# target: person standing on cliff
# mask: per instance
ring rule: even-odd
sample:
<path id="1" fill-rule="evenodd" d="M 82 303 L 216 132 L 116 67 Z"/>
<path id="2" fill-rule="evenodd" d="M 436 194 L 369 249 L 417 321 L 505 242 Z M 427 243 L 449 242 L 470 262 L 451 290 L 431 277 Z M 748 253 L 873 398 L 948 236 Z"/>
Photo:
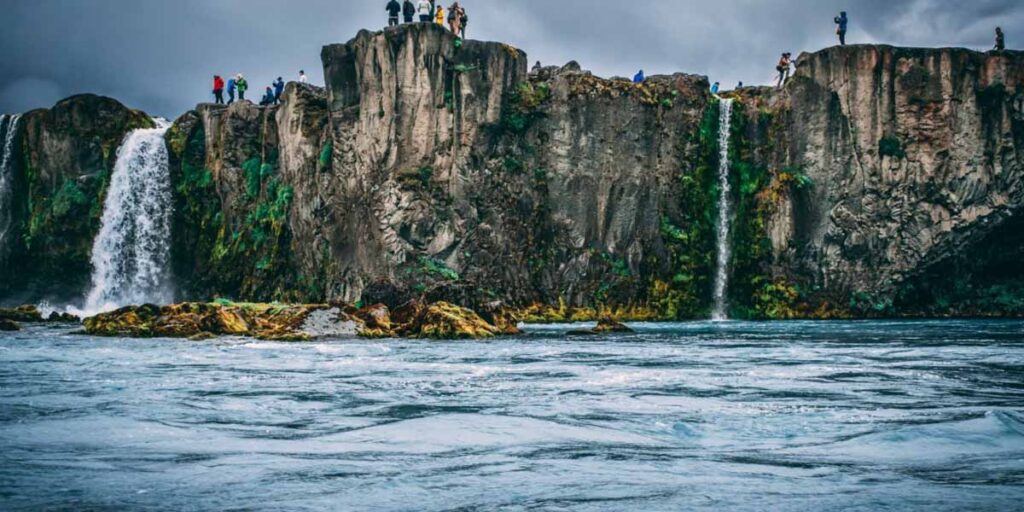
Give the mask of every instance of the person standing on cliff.
<path id="1" fill-rule="evenodd" d="M 643 70 L 639 70 L 639 72 L 634 76 L 633 81 L 634 84 L 641 84 L 646 80 L 645 75 Z"/>
<path id="2" fill-rule="evenodd" d="M 431 23 L 433 20 L 433 12 L 434 14 L 432 3 L 428 0 L 419 0 L 418 4 L 418 8 L 419 18 L 421 23 Z"/>
<path id="3" fill-rule="evenodd" d="M 460 11 L 461 15 L 460 20 L 460 31 L 459 35 L 464 41 L 466 37 L 466 27 L 468 23 L 468 16 L 466 13 L 465 8 L 460 7 Z"/>
<path id="4" fill-rule="evenodd" d="M 231 105 L 235 100 L 236 82 L 235 78 L 230 78 L 227 83 L 227 90 L 229 98 L 227 105 Z"/>
<path id="5" fill-rule="evenodd" d="M 435 21 L 437 25 L 444 26 L 445 20 L 445 14 L 444 10 L 442 6 L 438 5 L 436 8 L 436 14 Z"/>
<path id="6" fill-rule="evenodd" d="M 846 42 L 846 36 L 848 24 L 848 19 L 846 11 L 842 11 L 839 16 L 834 18 L 834 21 L 837 26 L 836 32 L 839 38 L 841 45 L 845 46 Z"/>
<path id="7" fill-rule="evenodd" d="M 994 50 L 997 51 L 1005 51 L 1005 39 L 1003 31 L 1000 27 L 996 27 L 996 36 Z"/>
<path id="8" fill-rule="evenodd" d="M 248 84 L 243 75 L 242 74 L 238 74 L 235 80 L 238 94 L 239 101 L 245 101 L 245 93 L 248 88 Z"/>
<path id="9" fill-rule="evenodd" d="M 449 9 L 448 16 L 449 27 L 453 34 L 458 35 L 461 33 L 461 25 L 462 17 L 461 8 L 458 2 L 454 2 Z"/>
<path id="10" fill-rule="evenodd" d="M 223 95 L 225 84 L 224 80 L 219 75 L 215 75 L 213 82 L 213 93 L 215 97 L 215 103 L 220 105 L 224 104 L 224 97 Z"/>
<path id="11" fill-rule="evenodd" d="M 282 95 L 284 90 L 285 84 L 282 77 L 278 77 L 274 84 L 274 104 L 280 104 Z"/>
<path id="12" fill-rule="evenodd" d="M 779 72 L 777 88 L 781 89 L 789 77 L 791 61 L 791 53 L 783 53 L 777 66 L 777 71 Z"/>
<path id="13" fill-rule="evenodd" d="M 720 84 L 719 82 L 715 82 L 711 87 L 711 92 L 713 95 L 717 95 L 720 89 Z"/>
<path id="14" fill-rule="evenodd" d="M 308 78 L 305 73 L 304 70 L 300 70 L 299 75 L 299 83 L 303 84 L 307 84 L 308 82 Z"/>
<path id="15" fill-rule="evenodd" d="M 399 16 L 402 10 L 402 6 L 398 2 L 397 0 L 390 0 L 386 6 L 386 10 L 389 15 L 388 26 L 390 27 L 399 25 Z"/>
<path id="16" fill-rule="evenodd" d="M 408 24 L 413 23 L 416 12 L 416 7 L 411 0 L 404 0 L 403 11 L 404 23 Z"/>

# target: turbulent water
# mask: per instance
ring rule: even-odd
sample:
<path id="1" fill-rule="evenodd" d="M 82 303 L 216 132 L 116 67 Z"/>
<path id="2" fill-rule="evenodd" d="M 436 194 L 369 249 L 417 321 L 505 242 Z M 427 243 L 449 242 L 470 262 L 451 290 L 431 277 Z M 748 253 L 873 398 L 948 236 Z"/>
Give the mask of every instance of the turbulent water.
<path id="1" fill-rule="evenodd" d="M 729 264 L 731 257 L 730 235 L 731 215 L 732 216 L 729 153 L 729 149 L 731 129 L 732 99 L 722 99 L 719 103 L 720 108 L 719 131 L 719 196 L 716 233 L 717 253 L 713 298 L 714 302 L 713 319 L 721 321 L 728 318 L 728 290 Z"/>
<path id="2" fill-rule="evenodd" d="M 136 130 L 129 134 L 120 148 L 104 206 L 101 229 L 94 243 L 92 258 L 92 288 L 87 297 L 84 313 L 89 314 L 114 309 L 124 305 L 148 303 L 162 304 L 171 302 L 173 298 L 169 272 L 172 202 L 168 155 L 163 135 L 169 127 L 169 123 L 161 122 L 159 128 Z"/>
<path id="3" fill-rule="evenodd" d="M 298 345 L 237 339 L 198 343 L 164 340 L 112 340 L 67 335 L 69 330 L 38 327 L 0 338 L 0 509 L 171 510 L 866 510 L 1019 510 L 1024 498 L 1024 324 L 1017 322 L 706 323 L 638 326 L 640 333 L 607 338 L 565 339 L 565 326 L 534 328 L 525 337 L 481 343 L 337 340 Z"/>
<path id="4" fill-rule="evenodd" d="M 0 260 L 2 260 L 7 243 L 7 236 L 11 223 L 11 202 L 13 190 L 13 175 L 15 141 L 20 115 L 1 115 L 0 120 Z"/>

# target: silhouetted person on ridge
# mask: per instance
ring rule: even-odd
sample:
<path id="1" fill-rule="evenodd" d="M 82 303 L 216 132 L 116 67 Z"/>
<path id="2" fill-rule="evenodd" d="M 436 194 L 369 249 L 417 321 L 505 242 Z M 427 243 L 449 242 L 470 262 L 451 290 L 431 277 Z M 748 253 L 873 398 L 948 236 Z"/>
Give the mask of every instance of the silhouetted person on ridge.
<path id="1" fill-rule="evenodd" d="M 1005 40 L 1003 31 L 1000 27 L 996 27 L 996 36 L 994 50 L 997 51 L 1005 51 Z"/>
<path id="2" fill-rule="evenodd" d="M 780 90 L 788 78 L 790 73 L 791 57 L 791 53 L 783 53 L 777 66 L 777 70 L 779 73 L 777 87 Z"/>
<path id="3" fill-rule="evenodd" d="M 645 80 L 645 75 L 643 70 L 641 70 L 634 76 L 633 80 L 633 84 L 642 84 Z"/>
<path id="4" fill-rule="evenodd" d="M 408 24 L 414 22 L 414 17 L 416 13 L 416 7 L 411 0 L 405 0 L 403 6 L 403 11 L 404 23 Z"/>
<path id="5" fill-rule="evenodd" d="M 274 104 L 280 104 L 282 94 L 284 90 L 285 84 L 282 77 L 278 77 L 274 84 Z"/>
<path id="6" fill-rule="evenodd" d="M 274 93 L 271 87 L 267 86 L 265 92 L 265 93 L 259 104 L 261 106 L 271 106 L 274 102 Z"/>
<path id="7" fill-rule="evenodd" d="M 390 0 L 386 6 L 386 10 L 389 15 L 388 23 L 389 27 L 399 25 L 399 15 L 402 11 L 402 7 L 397 0 Z"/>
<path id="8" fill-rule="evenodd" d="M 231 105 L 235 101 L 236 83 L 236 78 L 230 78 L 227 83 L 227 90 L 229 98 L 228 105 Z"/>
<path id="9" fill-rule="evenodd" d="M 466 12 L 465 8 L 460 6 L 460 11 L 461 15 L 460 20 L 460 31 L 459 35 L 462 39 L 466 39 L 466 27 L 468 23 L 468 16 Z"/>
<path id="10" fill-rule="evenodd" d="M 419 14 L 419 19 L 421 23 L 432 23 L 434 14 L 433 3 L 428 0 L 419 0 L 417 10 Z"/>
<path id="11" fill-rule="evenodd" d="M 736 89 L 742 89 L 744 86 L 743 82 L 741 81 L 737 84 Z"/>
<path id="12" fill-rule="evenodd" d="M 449 27 L 453 34 L 457 35 L 457 36 L 461 34 L 461 27 L 462 15 L 461 8 L 458 2 L 454 2 L 449 9 L 448 18 Z"/>
<path id="13" fill-rule="evenodd" d="M 840 40 L 840 44 L 845 46 L 846 42 L 846 36 L 848 24 L 848 19 L 846 11 L 842 11 L 839 16 L 835 17 L 834 21 L 837 26 L 836 32 Z"/>
<path id="14" fill-rule="evenodd" d="M 213 93 L 215 97 L 215 104 L 224 104 L 224 97 L 223 95 L 225 84 L 224 80 L 218 75 L 215 75 L 213 82 Z"/>

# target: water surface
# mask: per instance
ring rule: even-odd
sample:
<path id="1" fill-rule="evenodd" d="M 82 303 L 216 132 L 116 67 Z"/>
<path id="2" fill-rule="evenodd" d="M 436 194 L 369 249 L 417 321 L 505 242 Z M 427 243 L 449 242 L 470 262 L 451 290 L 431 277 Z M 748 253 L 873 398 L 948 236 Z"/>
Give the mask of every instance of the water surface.
<path id="1" fill-rule="evenodd" d="M 532 327 L 527 336 L 488 342 L 335 341 L 293 344 L 234 339 L 197 343 L 168 340 L 102 339 L 68 335 L 72 327 L 39 327 L 0 336 L 0 510 L 178 510 L 1020 510 L 1024 499 L 1024 322 L 946 322 L 754 323 L 638 325 L 638 334 L 592 339 L 564 338 L 565 326 Z"/>

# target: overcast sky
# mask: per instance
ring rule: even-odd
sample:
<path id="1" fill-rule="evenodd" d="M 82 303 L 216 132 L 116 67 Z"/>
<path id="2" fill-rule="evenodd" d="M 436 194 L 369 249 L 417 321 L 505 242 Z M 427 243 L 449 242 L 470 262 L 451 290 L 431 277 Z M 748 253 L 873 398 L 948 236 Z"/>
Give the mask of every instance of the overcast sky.
<path id="1" fill-rule="evenodd" d="M 246 73 L 255 97 L 278 75 L 292 80 L 303 67 L 314 82 L 322 84 L 321 45 L 349 40 L 362 28 L 378 29 L 387 22 L 382 0 L 2 0 L 5 22 L 0 34 L 0 112 L 19 112 L 49 106 L 65 96 L 86 92 L 108 95 L 151 114 L 173 118 L 208 99 L 212 74 Z M 994 26 L 1003 25 L 1010 48 L 1024 47 L 1024 0 L 1005 0 L 463 0 L 470 17 L 469 38 L 502 41 L 524 49 L 533 61 L 559 65 L 574 59 L 600 76 L 631 76 L 641 67 L 649 75 L 682 72 L 704 74 L 730 88 L 741 80 L 748 84 L 769 83 L 779 52 L 813 51 L 836 43 L 832 17 L 845 8 L 851 19 L 849 43 L 885 43 L 909 46 L 964 46 L 979 49 L 992 48 Z"/>

